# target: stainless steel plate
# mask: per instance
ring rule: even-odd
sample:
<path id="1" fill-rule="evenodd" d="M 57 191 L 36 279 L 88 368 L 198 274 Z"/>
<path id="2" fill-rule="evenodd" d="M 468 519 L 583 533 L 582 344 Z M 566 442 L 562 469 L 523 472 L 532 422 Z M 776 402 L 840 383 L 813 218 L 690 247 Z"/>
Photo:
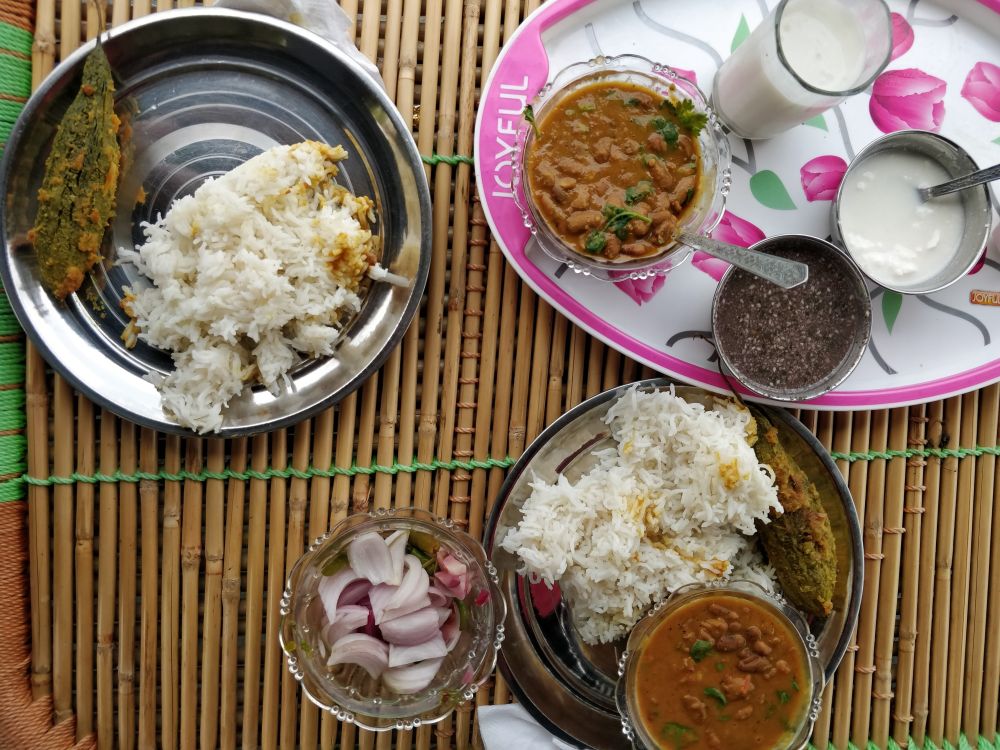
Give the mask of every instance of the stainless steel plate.
<path id="1" fill-rule="evenodd" d="M 498 545 L 507 532 L 518 524 L 534 478 L 552 482 L 560 472 L 573 482 L 594 465 L 593 451 L 614 445 L 604 420 L 609 408 L 633 383 L 604 392 L 577 406 L 548 427 L 527 449 L 511 470 L 497 498 L 486 531 L 486 550 L 501 573 L 501 587 L 508 602 L 507 633 L 498 665 L 521 703 L 541 723 L 565 741 L 596 750 L 628 748 L 614 702 L 618 660 L 625 642 L 590 648 L 579 639 L 568 607 L 561 601 L 553 608 L 533 599 L 531 585 L 515 572 L 517 559 Z M 842 659 L 857 621 L 861 598 L 863 552 L 860 525 L 849 489 L 825 449 L 805 427 L 783 410 L 751 404 L 777 426 L 782 443 L 816 485 L 831 522 L 837 547 L 838 573 L 832 616 L 812 624 L 829 679 Z M 689 401 L 711 405 L 717 396 L 697 387 L 676 386 L 676 394 Z M 637 383 L 642 390 L 668 387 L 670 380 L 657 379 Z"/>
<path id="2" fill-rule="evenodd" d="M 119 306 L 123 286 L 149 283 L 130 266 L 116 266 L 117 249 L 143 241 L 140 224 L 166 212 L 175 199 L 191 193 L 208 177 L 222 174 L 271 146 L 310 139 L 342 144 L 349 154 L 338 178 L 349 190 L 375 199 L 382 265 L 411 281 L 407 288 L 372 282 L 363 292 L 363 310 L 348 323 L 334 358 L 303 362 L 291 374 L 293 385 L 274 397 L 261 387 L 246 390 L 224 413 L 223 436 L 243 435 L 291 424 L 356 390 L 398 342 L 416 310 L 426 282 L 430 251 L 430 200 L 420 156 L 407 127 L 381 87 L 356 63 L 315 34 L 266 16 L 218 9 L 159 12 L 106 33 L 103 44 L 117 78 L 116 109 L 133 130 L 115 220 L 105 238 L 105 262 L 93 271 L 79 292 L 60 304 L 40 284 L 35 253 L 25 237 L 35 218 L 37 192 L 57 124 L 78 89 L 83 61 L 93 42 L 74 53 L 51 74 L 29 101 L 12 132 L 0 170 L 0 230 L 5 247 L 1 269 L 4 285 L 19 321 L 50 364 L 91 399 L 142 425 L 184 433 L 161 408 L 157 390 L 142 377 L 151 372 L 166 373 L 173 367 L 168 354 L 141 344 L 127 351 L 119 337 L 127 321 Z M 142 187 L 146 201 L 137 201 Z"/>

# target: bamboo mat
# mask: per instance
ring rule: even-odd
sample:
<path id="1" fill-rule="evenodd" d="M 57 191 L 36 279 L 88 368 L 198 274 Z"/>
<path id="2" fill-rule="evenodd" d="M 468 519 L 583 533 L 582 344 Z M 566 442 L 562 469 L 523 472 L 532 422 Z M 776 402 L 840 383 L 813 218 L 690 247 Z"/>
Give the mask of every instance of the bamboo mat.
<path id="1" fill-rule="evenodd" d="M 419 317 L 383 368 L 342 404 L 294 428 L 242 440 L 181 439 L 141 429 L 95 407 L 47 370 L 36 351 L 24 345 L 4 303 L 0 305 L 0 607 L 0 747 L 276 747 L 413 748 L 478 746 L 473 707 L 463 708 L 439 725 L 378 737 L 317 714 L 285 670 L 276 639 L 278 601 L 287 570 L 311 539 L 351 512 L 393 505 L 416 505 L 451 517 L 478 537 L 507 465 L 544 426 L 576 403 L 609 387 L 653 374 L 583 333 L 523 286 L 488 235 L 469 164 L 452 158 L 427 168 L 433 194 L 433 259 L 429 286 Z M 857 637 L 827 692 L 813 740 L 816 746 L 996 746 L 1000 659 L 1000 489 L 996 474 L 1000 387 L 908 409 L 837 414 L 802 412 L 802 419 L 838 457 L 864 522 L 865 591 Z M 470 155 L 477 93 L 501 45 L 534 6 L 536 0 L 344 0 L 362 51 L 378 61 L 391 98 L 412 122 L 421 154 Z M 93 10 L 78 0 L 0 0 L 0 56 L 28 57 L 11 46 L 33 29 L 33 84 L 99 26 Z M 108 20 L 116 24 L 151 11 L 151 0 L 108 0 Z M 512 700 L 499 676 L 476 697 L 479 705 Z M 24 100 L 0 78 L 0 114 Z"/>

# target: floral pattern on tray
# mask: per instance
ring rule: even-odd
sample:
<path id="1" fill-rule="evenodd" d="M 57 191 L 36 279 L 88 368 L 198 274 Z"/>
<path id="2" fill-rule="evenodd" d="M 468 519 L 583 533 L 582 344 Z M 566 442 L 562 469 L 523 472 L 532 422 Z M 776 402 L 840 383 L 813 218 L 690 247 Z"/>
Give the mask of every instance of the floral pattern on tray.
<path id="1" fill-rule="evenodd" d="M 527 21 L 506 47 L 484 92 L 477 127 L 477 164 L 486 214 L 505 253 L 528 283 L 571 318 L 613 346 L 663 372 L 718 391 L 729 389 L 718 370 L 709 323 L 712 293 L 727 264 L 700 253 L 664 278 L 620 281 L 610 285 L 574 274 L 536 253 L 524 229 L 505 207 L 503 138 L 506 128 L 516 127 L 518 96 L 527 104 L 550 72 L 593 55 L 634 53 L 660 60 L 708 90 L 717 67 L 747 36 L 774 4 L 771 0 L 734 0 L 697 4 L 679 0 L 553 0 Z M 958 140 L 983 167 L 1000 160 L 1000 2 L 969 0 L 944 6 L 930 0 L 889 0 L 893 24 L 892 62 L 867 91 L 775 139 L 751 142 L 733 137 L 733 190 L 714 237 L 745 246 L 776 233 L 802 233 L 828 237 L 830 205 L 849 162 L 866 144 L 885 133 L 907 128 L 926 128 Z M 1000 309 L 971 303 L 971 290 L 1000 291 L 1000 248 L 994 257 L 986 255 L 967 278 L 939 293 L 906 297 L 872 286 L 874 322 L 871 347 L 857 370 L 838 390 L 809 404 L 821 408 L 860 408 L 898 405 L 942 397 L 1000 380 Z"/>

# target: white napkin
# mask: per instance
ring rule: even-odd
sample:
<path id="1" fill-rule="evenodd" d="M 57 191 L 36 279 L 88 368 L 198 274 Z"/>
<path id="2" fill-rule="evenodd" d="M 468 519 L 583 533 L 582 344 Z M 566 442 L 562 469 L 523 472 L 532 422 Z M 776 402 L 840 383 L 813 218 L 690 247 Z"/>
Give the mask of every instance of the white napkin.
<path id="1" fill-rule="evenodd" d="M 217 0 L 215 7 L 260 13 L 296 24 L 323 37 L 357 62 L 384 88 L 384 84 L 376 66 L 357 49 L 349 32 L 351 20 L 335 0 Z"/>
<path id="2" fill-rule="evenodd" d="M 520 705 L 514 704 L 478 707 L 476 711 L 481 736 L 485 750 L 579 750 L 578 746 L 569 744 L 556 738 L 536 722 Z"/>

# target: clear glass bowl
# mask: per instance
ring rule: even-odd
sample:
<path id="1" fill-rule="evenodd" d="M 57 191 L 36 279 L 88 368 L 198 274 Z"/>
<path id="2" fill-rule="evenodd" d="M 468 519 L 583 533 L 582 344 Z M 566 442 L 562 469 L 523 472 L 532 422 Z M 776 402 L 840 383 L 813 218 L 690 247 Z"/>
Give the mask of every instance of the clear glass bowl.
<path id="1" fill-rule="evenodd" d="M 279 639 L 290 671 L 300 682 L 307 698 L 339 719 L 372 730 L 408 729 L 441 720 L 459 705 L 472 699 L 491 674 L 504 636 L 506 606 L 498 586 L 498 574 L 479 543 L 448 521 L 418 509 L 396 509 L 351 515 L 313 543 L 292 568 L 280 605 Z M 351 665 L 326 666 L 327 645 L 320 640 L 322 605 L 317 593 L 323 567 L 345 552 L 347 545 L 359 535 L 373 530 L 384 536 L 400 528 L 430 534 L 446 549 L 469 568 L 471 587 L 467 597 L 469 626 L 463 629 L 459 642 L 447 656 L 430 685 L 418 693 L 403 695 L 390 691 L 361 668 Z"/>
<path id="2" fill-rule="evenodd" d="M 677 228 L 693 234 L 706 235 L 712 231 L 721 219 L 731 184 L 731 153 L 728 140 L 715 113 L 709 107 L 707 99 L 694 82 L 678 74 L 670 67 L 637 55 L 599 56 L 571 65 L 558 72 L 539 92 L 531 103 L 536 121 L 541 124 L 548 110 L 579 88 L 598 82 L 622 82 L 640 85 L 665 97 L 684 98 L 692 100 L 697 111 L 708 115 L 708 122 L 697 138 L 701 159 L 702 172 L 697 192 Z M 522 117 L 516 136 L 516 150 L 513 167 L 512 192 L 525 224 L 543 251 L 557 262 L 564 263 L 575 272 L 606 281 L 646 278 L 665 274 L 691 256 L 692 249 L 678 242 L 663 247 L 656 253 L 644 257 L 607 260 L 582 255 L 562 241 L 539 212 L 529 189 L 526 162 L 535 137 L 534 130 Z"/>
<path id="3" fill-rule="evenodd" d="M 824 672 L 815 636 L 810 632 L 803 616 L 778 595 L 768 592 L 756 583 L 742 580 L 696 583 L 680 587 L 636 625 L 629 637 L 626 650 L 619 659 L 619 679 L 616 689 L 616 703 L 621 717 L 623 732 L 637 750 L 657 750 L 660 746 L 650 736 L 641 721 L 633 721 L 632 717 L 638 715 L 635 684 L 638 658 L 648 638 L 667 617 L 683 605 L 702 597 L 723 594 L 747 599 L 764 606 L 780 617 L 798 637 L 808 675 L 807 684 L 801 687 L 808 691 L 802 713 L 794 730 L 787 732 L 775 747 L 759 747 L 754 750 L 799 750 L 807 745 L 815 721 L 820 711 L 824 684 Z"/>

